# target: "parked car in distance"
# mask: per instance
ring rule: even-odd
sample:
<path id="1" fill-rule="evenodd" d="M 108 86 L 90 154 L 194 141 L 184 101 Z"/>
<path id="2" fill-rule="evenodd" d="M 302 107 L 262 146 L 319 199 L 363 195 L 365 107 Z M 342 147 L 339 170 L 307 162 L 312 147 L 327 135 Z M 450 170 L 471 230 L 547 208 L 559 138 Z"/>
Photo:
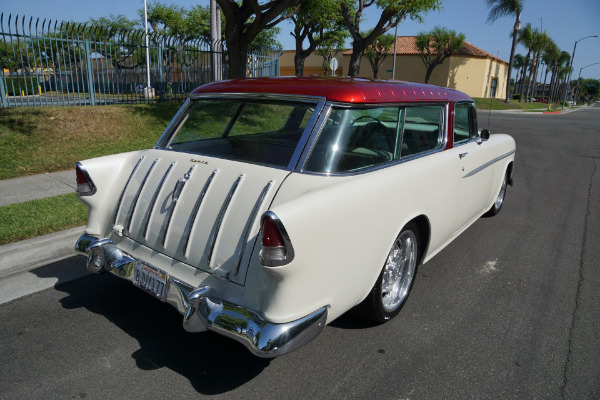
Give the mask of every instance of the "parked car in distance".
<path id="1" fill-rule="evenodd" d="M 175 307 L 183 316 L 183 328 L 192 332 L 210 330 L 237 340 L 259 357 L 275 357 L 295 350 L 317 337 L 325 325 L 354 307 L 373 320 L 383 322 L 395 316 L 406 302 L 419 264 L 427 262 L 483 214 L 495 215 L 503 206 L 507 185 L 512 183 L 515 143 L 510 135 L 478 133 L 475 105 L 470 97 L 458 91 L 416 83 L 344 78 L 281 77 L 225 81 L 201 86 L 192 93 L 153 148 L 77 162 L 77 193 L 90 212 L 85 232 L 76 243 L 76 250 L 88 255 L 87 268 L 93 272 L 111 272 Z"/>

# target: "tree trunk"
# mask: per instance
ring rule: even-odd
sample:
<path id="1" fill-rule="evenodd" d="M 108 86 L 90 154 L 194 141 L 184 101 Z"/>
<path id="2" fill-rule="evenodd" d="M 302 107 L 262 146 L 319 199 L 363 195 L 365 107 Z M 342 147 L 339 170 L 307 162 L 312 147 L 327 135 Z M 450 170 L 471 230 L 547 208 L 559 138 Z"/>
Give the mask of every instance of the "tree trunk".
<path id="1" fill-rule="evenodd" d="M 304 63 L 306 58 L 307 57 L 302 54 L 303 52 L 299 53 L 297 50 L 294 57 L 295 71 L 295 75 L 297 76 L 301 76 L 303 75 L 303 71 Z"/>
<path id="2" fill-rule="evenodd" d="M 510 95 L 510 82 L 515 53 L 517 45 L 518 38 L 518 34 L 521 25 L 520 20 L 520 12 L 517 13 L 515 24 L 513 30 L 513 39 L 512 43 L 510 56 L 509 61 L 507 75 L 506 91 L 505 102 L 508 103 Z M 516 87 L 516 81 L 515 84 Z"/>
<path id="3" fill-rule="evenodd" d="M 523 93 L 525 86 L 525 79 L 530 57 L 530 51 L 528 51 L 523 68 L 523 73 L 521 81 L 520 95 L 519 102 L 522 103 L 523 99 Z"/>
<path id="4" fill-rule="evenodd" d="M 353 51 L 351 55 L 349 67 L 348 76 L 353 77 L 358 76 L 360 71 L 360 66 L 361 60 L 365 50 L 364 41 L 355 39 L 353 45 Z"/>
<path id="5" fill-rule="evenodd" d="M 247 74 L 247 45 L 240 43 L 239 40 L 227 38 L 229 58 L 229 71 L 228 75 L 229 79 L 238 79 L 245 78 Z"/>
<path id="6" fill-rule="evenodd" d="M 435 65 L 431 65 L 427 67 L 426 72 L 425 79 L 424 83 L 428 84 L 432 73 L 435 67 Z"/>

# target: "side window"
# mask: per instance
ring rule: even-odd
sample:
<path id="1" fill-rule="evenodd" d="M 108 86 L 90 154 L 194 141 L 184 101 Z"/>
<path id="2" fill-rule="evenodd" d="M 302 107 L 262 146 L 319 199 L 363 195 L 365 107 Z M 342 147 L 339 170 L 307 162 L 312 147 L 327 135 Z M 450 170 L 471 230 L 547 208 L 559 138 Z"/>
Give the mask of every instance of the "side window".
<path id="1" fill-rule="evenodd" d="M 401 155 L 402 157 L 433 150 L 439 147 L 442 142 L 442 107 L 437 105 L 424 105 L 422 106 L 407 107 L 405 110 L 405 119 L 403 127 L 403 135 Z"/>
<path id="2" fill-rule="evenodd" d="M 399 134 L 398 123 L 401 118 L 402 108 L 392 106 L 387 107 L 352 108 L 342 107 L 333 107 L 327 121 L 314 146 L 305 167 L 307 171 L 331 173 L 341 173 L 358 171 L 391 161 L 398 158 L 399 142 L 398 138 Z"/>
<path id="3" fill-rule="evenodd" d="M 474 119 L 475 111 L 471 104 L 467 103 L 459 103 L 455 105 L 454 114 L 454 144 L 458 144 L 467 142 L 472 139 L 476 138 L 477 134 L 475 128 L 475 123 Z"/>

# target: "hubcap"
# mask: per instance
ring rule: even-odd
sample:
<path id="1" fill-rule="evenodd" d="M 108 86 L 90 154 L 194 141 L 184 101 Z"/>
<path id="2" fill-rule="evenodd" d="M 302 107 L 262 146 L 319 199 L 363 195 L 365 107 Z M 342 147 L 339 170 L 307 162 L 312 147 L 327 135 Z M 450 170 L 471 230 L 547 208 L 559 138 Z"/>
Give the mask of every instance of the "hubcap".
<path id="1" fill-rule="evenodd" d="M 417 253 L 416 239 L 415 234 L 409 230 L 401 233 L 388 255 L 384 269 L 382 281 L 382 303 L 383 307 L 386 312 L 391 312 L 397 309 L 405 300 L 408 295 L 409 290 L 414 277 L 416 267 Z"/>
<path id="2" fill-rule="evenodd" d="M 495 201 L 494 206 L 496 210 L 499 210 L 503 202 L 505 195 L 507 184 L 507 182 L 506 175 L 503 180 L 501 188 L 497 198 Z"/>

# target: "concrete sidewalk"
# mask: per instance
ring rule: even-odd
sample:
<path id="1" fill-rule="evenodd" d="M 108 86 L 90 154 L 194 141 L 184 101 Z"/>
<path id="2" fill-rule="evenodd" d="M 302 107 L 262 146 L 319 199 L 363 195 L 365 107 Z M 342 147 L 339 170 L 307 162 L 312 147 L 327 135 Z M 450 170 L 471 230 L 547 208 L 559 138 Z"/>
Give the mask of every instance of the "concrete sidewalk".
<path id="1" fill-rule="evenodd" d="M 67 170 L 58 172 L 35 175 L 5 180 L 0 180 L 0 206 L 4 206 L 38 199 L 52 197 L 63 194 L 74 193 L 76 189 L 75 170 Z"/>
<path id="2" fill-rule="evenodd" d="M 74 246 L 77 239 L 84 231 L 84 226 L 29 239 L 23 241 L 0 246 L 0 279 L 19 273 L 28 271 L 75 255 Z M 74 170 L 43 174 L 5 180 L 0 180 L 0 207 L 13 204 L 75 192 L 76 187 L 75 174 Z"/>

